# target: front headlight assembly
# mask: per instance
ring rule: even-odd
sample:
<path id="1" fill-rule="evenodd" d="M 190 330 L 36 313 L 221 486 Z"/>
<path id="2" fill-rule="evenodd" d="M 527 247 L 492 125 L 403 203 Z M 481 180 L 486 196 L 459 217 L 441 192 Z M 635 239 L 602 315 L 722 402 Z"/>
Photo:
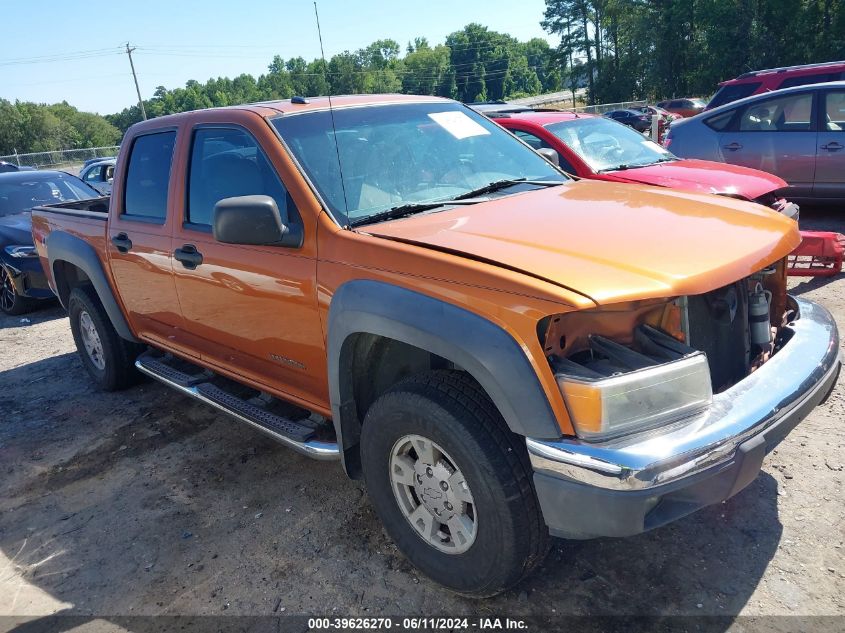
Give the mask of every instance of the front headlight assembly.
<path id="1" fill-rule="evenodd" d="M 15 245 L 5 246 L 5 252 L 12 257 L 17 258 L 37 257 L 38 255 L 35 246 Z"/>
<path id="2" fill-rule="evenodd" d="M 575 359 L 552 357 L 551 364 L 577 435 L 583 439 L 597 441 L 669 424 L 702 411 L 711 404 L 713 395 L 707 355 L 694 350 L 647 326 L 639 326 L 636 338 L 646 339 L 648 349 L 634 350 L 599 336 L 590 336 L 590 348 Z"/>

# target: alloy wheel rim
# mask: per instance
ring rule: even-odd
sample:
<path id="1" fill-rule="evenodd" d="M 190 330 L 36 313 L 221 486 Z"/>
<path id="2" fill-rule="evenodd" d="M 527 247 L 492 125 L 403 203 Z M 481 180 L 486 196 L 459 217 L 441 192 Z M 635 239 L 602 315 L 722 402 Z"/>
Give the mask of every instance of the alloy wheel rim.
<path id="1" fill-rule="evenodd" d="M 89 358 L 96 368 L 100 370 L 105 370 L 105 361 L 102 343 L 99 335 L 92 319 L 87 311 L 82 311 L 79 316 L 79 322 L 81 335 L 84 347 Z"/>
<path id="2" fill-rule="evenodd" d="M 7 312 L 12 310 L 15 302 L 15 290 L 12 278 L 8 271 L 4 268 L 2 268 L 2 290 L 0 290 L 0 308 Z"/>
<path id="3" fill-rule="evenodd" d="M 465 478 L 457 464 L 436 442 L 419 435 L 405 435 L 393 445 L 390 456 L 389 475 L 393 492 L 401 512 L 419 537 L 439 551 L 450 554 L 459 554 L 471 548 L 477 535 L 478 523 L 473 497 Z"/>

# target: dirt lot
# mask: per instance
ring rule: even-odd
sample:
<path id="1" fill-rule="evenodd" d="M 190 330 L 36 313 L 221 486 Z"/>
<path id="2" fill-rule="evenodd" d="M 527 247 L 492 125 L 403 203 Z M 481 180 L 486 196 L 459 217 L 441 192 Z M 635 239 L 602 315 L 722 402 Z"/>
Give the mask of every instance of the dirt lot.
<path id="1" fill-rule="evenodd" d="M 337 465 L 313 463 L 210 409 L 150 381 L 121 394 L 94 392 L 76 355 L 66 319 L 57 306 L 22 318 L 0 318 L 0 467 L 0 615 L 89 614 L 349 614 L 370 615 L 494 614 L 523 615 L 602 614 L 810 614 L 845 615 L 845 385 L 798 427 L 766 461 L 762 476 L 735 498 L 656 531 L 627 540 L 559 541 L 539 572 L 513 591 L 485 602 L 472 602 L 448 593 L 417 574 L 384 535 L 360 484 L 347 480 Z M 794 292 L 826 305 L 845 327 L 845 277 L 794 284 Z M 803 227 L 845 230 L 845 214 L 804 212 Z"/>

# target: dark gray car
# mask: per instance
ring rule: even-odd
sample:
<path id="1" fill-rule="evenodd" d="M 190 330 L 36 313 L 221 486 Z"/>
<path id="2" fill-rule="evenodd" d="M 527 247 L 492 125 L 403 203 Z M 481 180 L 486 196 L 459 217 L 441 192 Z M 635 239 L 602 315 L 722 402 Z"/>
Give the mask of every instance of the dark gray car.
<path id="1" fill-rule="evenodd" d="M 677 156 L 725 162 L 766 171 L 781 177 L 790 184 L 787 195 L 791 200 L 810 202 L 842 202 L 845 198 L 845 80 L 784 89 L 746 98 L 673 123 L 670 128 L 665 144 Z"/>

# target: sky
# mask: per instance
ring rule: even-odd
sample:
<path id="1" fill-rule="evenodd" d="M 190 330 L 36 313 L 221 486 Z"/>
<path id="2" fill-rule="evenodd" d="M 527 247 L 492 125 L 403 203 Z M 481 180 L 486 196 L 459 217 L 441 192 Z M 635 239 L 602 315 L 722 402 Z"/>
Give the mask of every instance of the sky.
<path id="1" fill-rule="evenodd" d="M 110 114 L 138 102 L 124 45 L 136 47 L 133 57 L 143 99 L 150 98 L 157 86 L 180 87 L 191 78 L 203 82 L 212 77 L 263 74 L 275 54 L 287 58 L 301 56 L 308 60 L 321 56 L 312 0 L 245 1 L 219 0 L 158 0 L 97 2 L 72 0 L 0 0 L 0 98 L 47 103 L 66 101 L 81 110 Z M 558 42 L 539 26 L 545 6 L 544 0 L 429 0 L 412 2 L 375 0 L 317 0 L 326 58 L 345 50 L 355 51 L 378 39 L 393 38 L 403 47 L 415 37 L 426 37 L 432 45 L 443 42 L 447 35 L 474 21 L 523 41 L 543 36 L 554 46 Z"/>

